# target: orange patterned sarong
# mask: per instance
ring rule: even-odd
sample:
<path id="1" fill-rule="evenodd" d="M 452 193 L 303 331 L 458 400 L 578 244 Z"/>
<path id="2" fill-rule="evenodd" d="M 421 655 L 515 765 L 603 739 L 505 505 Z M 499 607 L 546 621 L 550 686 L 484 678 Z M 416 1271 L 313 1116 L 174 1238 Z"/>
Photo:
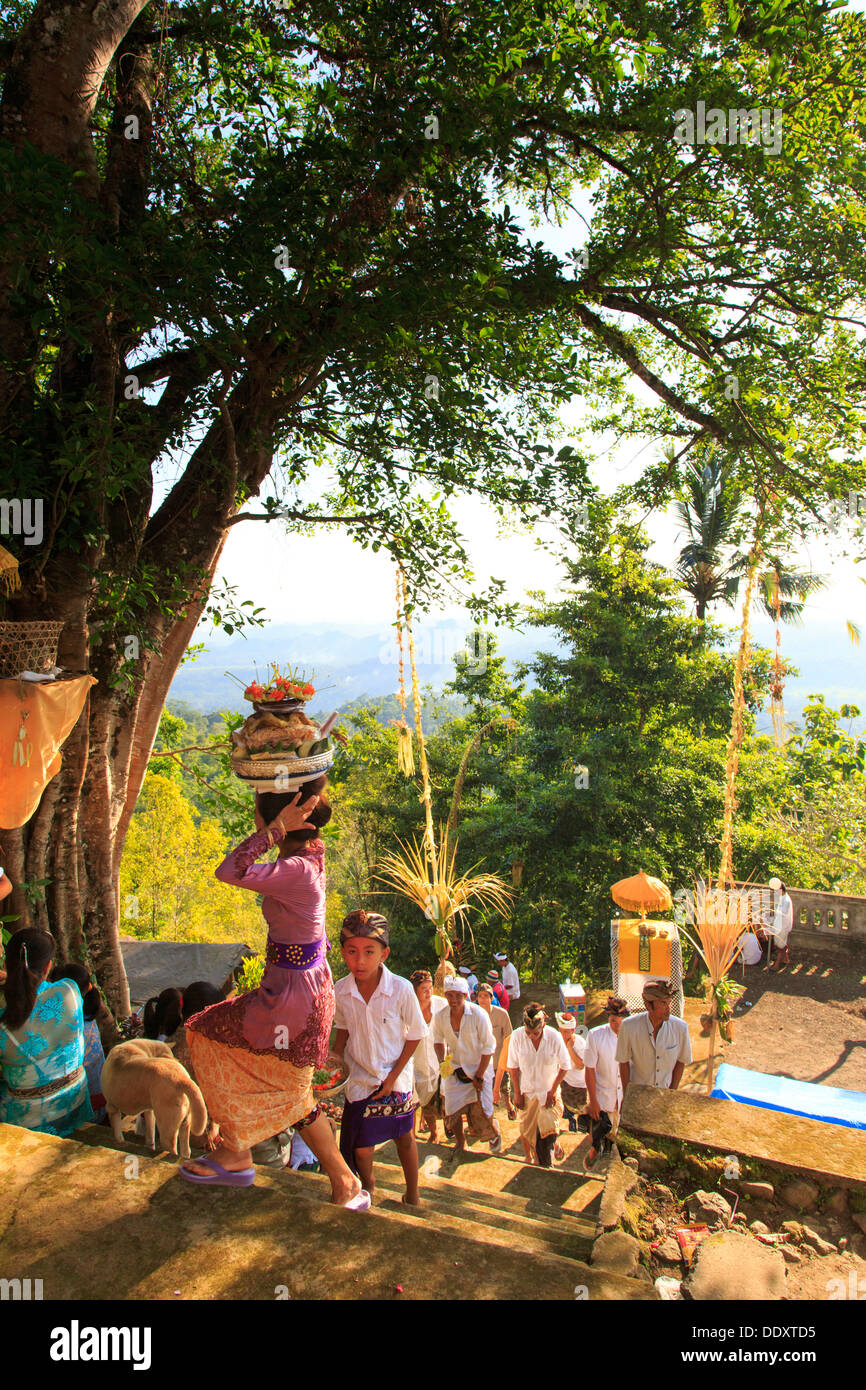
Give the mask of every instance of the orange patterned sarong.
<path id="1" fill-rule="evenodd" d="M 196 1031 L 187 1030 L 187 1039 L 198 1083 L 204 1095 L 210 1117 L 219 1124 L 220 1136 L 231 1149 L 244 1150 L 288 1128 L 310 1113 L 316 1104 L 312 1089 L 313 1066 L 299 1068 L 283 1057 L 256 1053 L 216 1042 Z"/>

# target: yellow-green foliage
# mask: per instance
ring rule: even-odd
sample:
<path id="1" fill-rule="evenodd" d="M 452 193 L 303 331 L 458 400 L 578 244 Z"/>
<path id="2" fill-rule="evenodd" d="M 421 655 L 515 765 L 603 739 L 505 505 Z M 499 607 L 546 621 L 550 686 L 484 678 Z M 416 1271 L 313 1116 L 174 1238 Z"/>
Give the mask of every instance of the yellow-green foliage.
<path id="1" fill-rule="evenodd" d="M 261 983 L 264 971 L 265 961 L 262 955 L 249 957 L 244 960 L 236 978 L 238 994 L 245 994 L 257 988 Z"/>
<path id="2" fill-rule="evenodd" d="M 218 882 L 213 873 L 230 847 L 217 821 L 203 818 L 196 821 L 193 810 L 176 781 L 158 774 L 148 774 L 127 837 L 120 868 L 120 930 L 125 935 L 183 941 L 237 941 L 262 949 L 267 934 L 256 895 Z"/>

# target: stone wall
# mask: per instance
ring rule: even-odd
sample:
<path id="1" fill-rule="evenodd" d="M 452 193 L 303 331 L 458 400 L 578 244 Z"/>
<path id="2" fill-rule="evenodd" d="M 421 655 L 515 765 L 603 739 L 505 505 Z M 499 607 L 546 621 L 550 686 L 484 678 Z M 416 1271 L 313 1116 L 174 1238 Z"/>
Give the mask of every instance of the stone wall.
<path id="1" fill-rule="evenodd" d="M 805 890 L 786 885 L 793 904 L 794 914 L 794 926 L 791 936 L 791 947 L 808 950 L 847 951 L 866 951 L 866 897 Z M 737 883 L 737 887 L 762 889 L 771 892 L 766 885 L 755 883 Z"/>

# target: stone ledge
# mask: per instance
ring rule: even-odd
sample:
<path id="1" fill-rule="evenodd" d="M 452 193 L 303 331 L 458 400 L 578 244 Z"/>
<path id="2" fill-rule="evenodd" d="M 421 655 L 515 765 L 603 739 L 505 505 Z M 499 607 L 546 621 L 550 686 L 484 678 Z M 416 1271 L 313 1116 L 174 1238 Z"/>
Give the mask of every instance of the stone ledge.
<path id="1" fill-rule="evenodd" d="M 638 1174 L 630 1167 L 623 1163 L 618 1149 L 614 1146 L 607 1175 L 605 1181 L 597 1222 L 597 1236 L 618 1227 L 623 1215 L 628 1195 L 638 1183 Z"/>
<path id="2" fill-rule="evenodd" d="M 626 1095 L 621 1121 L 623 1129 L 639 1134 L 656 1135 L 739 1156 L 811 1176 L 821 1182 L 866 1190 L 863 1131 L 704 1095 L 630 1085 Z"/>
<path id="3" fill-rule="evenodd" d="M 182 1182 L 169 1155 L 148 1159 L 0 1124 L 0 1160 L 4 1175 L 0 1193 L 0 1277 L 42 1278 L 46 1300 L 274 1300 L 282 1287 L 292 1300 L 574 1300 L 575 1286 L 584 1286 L 591 1301 L 655 1298 L 653 1287 L 571 1260 L 486 1244 L 457 1233 L 399 1223 L 382 1213 L 353 1214 L 264 1182 L 247 1189 L 197 1189 Z"/>

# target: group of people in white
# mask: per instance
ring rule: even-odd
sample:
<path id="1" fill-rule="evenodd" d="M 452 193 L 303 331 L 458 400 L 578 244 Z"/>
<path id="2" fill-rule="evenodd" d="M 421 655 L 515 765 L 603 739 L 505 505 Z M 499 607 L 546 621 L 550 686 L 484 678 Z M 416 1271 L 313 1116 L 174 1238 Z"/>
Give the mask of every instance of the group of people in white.
<path id="1" fill-rule="evenodd" d="M 491 986 L 481 982 L 473 1003 L 468 980 L 458 975 L 445 976 L 444 997 L 435 995 L 431 975 L 419 970 L 410 977 L 427 1030 L 413 1053 L 417 1124 L 436 1143 L 440 1120 L 459 1151 L 465 1148 L 464 1121 L 472 1137 L 489 1143 L 491 1154 L 500 1151 L 503 1139 L 494 1108 L 504 1101 L 510 1120 L 518 1119 L 525 1160 L 547 1168 L 565 1156 L 557 1139 L 564 1116 L 571 1130 L 584 1129 L 591 1137 L 584 1164 L 589 1170 L 616 1134 L 624 1089 L 632 1083 L 676 1088 L 691 1054 L 687 1024 L 670 1015 L 674 989 L 664 981 L 650 981 L 644 989 L 645 1010 L 630 1017 L 626 1001 L 611 995 L 604 1008 L 605 1022 L 586 1033 L 569 1012 L 555 1013 L 555 1029 L 542 1005 L 532 1000 L 522 1009 L 522 1026 L 515 1028 L 507 1010 L 496 1004 Z"/>

